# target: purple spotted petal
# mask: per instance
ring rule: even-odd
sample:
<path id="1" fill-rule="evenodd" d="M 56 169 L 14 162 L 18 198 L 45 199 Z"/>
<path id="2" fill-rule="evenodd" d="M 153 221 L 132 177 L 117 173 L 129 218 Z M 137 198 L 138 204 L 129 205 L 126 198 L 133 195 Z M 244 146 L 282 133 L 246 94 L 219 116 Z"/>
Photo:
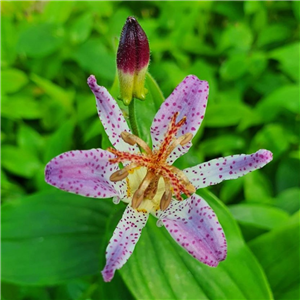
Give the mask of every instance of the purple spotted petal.
<path id="1" fill-rule="evenodd" d="M 196 194 L 183 201 L 173 201 L 168 209 L 161 214 L 160 220 L 177 243 L 188 251 L 194 257 L 207 265 L 214 267 L 218 265 L 218 263 L 226 258 L 227 246 L 225 236 L 222 228 L 215 214 L 206 201 L 197 195 Z"/>
<path id="2" fill-rule="evenodd" d="M 106 264 L 104 269 L 102 273 L 105 282 L 111 281 L 113 277 L 116 270 L 121 268 L 124 265 L 131 255 L 138 240 L 141 234 L 142 229 L 146 224 L 149 214 L 147 213 L 139 212 L 128 205 L 123 215 L 114 232 L 112 237 L 106 250 Z"/>
<path id="3" fill-rule="evenodd" d="M 176 136 L 180 136 L 186 133 L 190 132 L 195 135 L 204 117 L 208 95 L 208 82 L 199 80 L 195 75 L 189 75 L 178 85 L 172 93 L 162 104 L 153 121 L 151 128 L 151 135 L 154 149 L 159 146 L 163 139 L 171 119 L 176 112 L 180 113 L 176 120 L 178 121 L 185 116 L 187 117 L 187 121 L 178 132 Z M 188 151 L 191 146 L 191 142 L 184 147 L 178 146 L 169 157 L 168 163 L 172 163 L 179 157 Z"/>
<path id="4" fill-rule="evenodd" d="M 95 76 L 91 75 L 87 81 L 89 86 L 94 94 L 96 98 L 97 109 L 99 117 L 110 140 L 113 146 L 117 149 L 121 151 L 138 151 L 138 146 L 131 146 L 123 141 L 120 137 L 121 132 L 126 131 L 131 132 L 124 117 L 122 112 L 113 97 L 109 93 L 106 88 L 98 85 Z"/>
<path id="5" fill-rule="evenodd" d="M 222 158 L 217 158 L 190 168 L 185 169 L 184 171 L 188 178 L 195 187 L 196 189 L 203 188 L 207 186 L 218 184 L 224 180 L 235 179 L 239 177 L 243 176 L 250 172 L 263 167 L 272 160 L 273 156 L 271 152 L 267 150 L 261 150 L 249 155 L 242 154 L 238 155 L 234 155 Z"/>
<path id="6" fill-rule="evenodd" d="M 117 196 L 123 197 L 126 189 L 123 182 L 114 183 L 109 180 L 110 175 L 118 169 L 118 165 L 109 163 L 108 159 L 114 157 L 111 153 L 101 149 L 90 149 L 92 150 L 80 151 L 72 151 L 64 153 L 54 158 L 46 165 L 45 172 L 45 179 L 48 184 L 65 191 L 89 197 L 102 198 Z"/>

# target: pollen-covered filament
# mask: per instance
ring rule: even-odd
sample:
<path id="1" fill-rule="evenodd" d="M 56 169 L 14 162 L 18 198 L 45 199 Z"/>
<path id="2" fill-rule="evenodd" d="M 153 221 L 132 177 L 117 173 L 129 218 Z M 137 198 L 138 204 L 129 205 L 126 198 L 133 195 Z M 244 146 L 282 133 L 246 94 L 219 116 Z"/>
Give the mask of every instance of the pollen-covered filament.
<path id="1" fill-rule="evenodd" d="M 193 136 L 190 132 L 176 138 L 175 136 L 180 127 L 187 121 L 185 116 L 176 124 L 176 119 L 179 113 L 174 113 L 163 141 L 158 149 L 152 151 L 146 143 L 138 137 L 127 132 L 122 132 L 121 137 L 125 142 L 131 145 L 137 144 L 146 152 L 138 154 L 120 151 L 112 148 L 107 149 L 117 157 L 110 159 L 110 163 L 130 162 L 130 164 L 119 170 L 111 175 L 110 180 L 114 182 L 119 181 L 124 179 L 137 170 L 142 167 L 146 167 L 146 174 L 134 192 L 131 204 L 133 208 L 140 208 L 143 200 L 153 200 L 157 194 L 160 179 L 163 178 L 164 190 L 159 200 L 159 204 L 156 209 L 164 210 L 169 206 L 173 194 L 178 201 L 182 200 L 182 193 L 189 197 L 195 190 L 194 186 L 191 184 L 186 176 L 182 171 L 171 165 L 167 164 L 166 160 L 175 148 L 179 145 L 183 146 L 190 142 Z"/>

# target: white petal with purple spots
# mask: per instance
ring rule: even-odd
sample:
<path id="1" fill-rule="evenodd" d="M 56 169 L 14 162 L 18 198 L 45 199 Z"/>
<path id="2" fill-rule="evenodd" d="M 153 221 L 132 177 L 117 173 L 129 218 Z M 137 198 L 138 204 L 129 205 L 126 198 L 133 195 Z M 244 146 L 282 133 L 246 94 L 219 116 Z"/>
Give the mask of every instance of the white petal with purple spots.
<path id="1" fill-rule="evenodd" d="M 185 169 L 184 171 L 188 178 L 195 187 L 196 189 L 203 188 L 207 186 L 218 184 L 224 180 L 235 179 L 245 175 L 248 173 L 260 168 L 261 168 L 271 161 L 273 157 L 271 152 L 263 149 L 249 155 L 242 154 L 225 157 L 217 158 L 190 168 Z"/>
<path id="2" fill-rule="evenodd" d="M 199 196 L 195 194 L 185 201 L 172 201 L 170 207 L 159 216 L 160 220 L 177 243 L 188 251 L 193 256 L 200 261 L 208 265 L 213 267 L 218 265 L 218 263 L 226 258 L 227 250 L 227 246 L 225 236 L 222 228 L 215 214 L 206 201 Z"/>
<path id="3" fill-rule="evenodd" d="M 105 281 L 108 282 L 112 279 L 116 270 L 121 268 L 124 265 L 131 255 L 140 236 L 142 230 L 146 224 L 149 214 L 147 213 L 139 212 L 128 205 L 126 208 L 124 213 L 114 232 L 106 250 L 106 264 L 104 270 L 101 272 Z"/>
<path id="4" fill-rule="evenodd" d="M 162 104 L 153 121 L 151 128 L 151 134 L 154 150 L 159 146 L 163 139 L 171 119 L 176 112 L 180 112 L 177 118 L 177 122 L 186 116 L 187 120 L 186 124 L 183 125 L 177 133 L 177 137 L 178 137 L 186 133 L 191 133 L 195 135 L 201 124 L 204 117 L 208 96 L 208 91 L 209 87 L 207 82 L 199 80 L 195 75 L 189 75 L 178 85 L 172 93 Z M 191 143 L 189 143 L 183 147 L 179 146 L 172 152 L 168 159 L 168 163 L 172 163 L 179 157 L 188 151 L 191 146 Z"/>
<path id="5" fill-rule="evenodd" d="M 114 157 L 110 152 L 100 149 L 90 149 L 92 150 L 79 151 L 77 150 L 64 153 L 54 158 L 46 165 L 45 172 L 45 179 L 48 184 L 65 191 L 89 197 L 104 198 L 114 197 L 114 196 L 123 198 L 126 192 L 126 188 L 123 182 L 114 183 L 109 180 L 110 175 L 118 169 L 118 165 L 109 163 L 108 159 Z"/>
<path id="6" fill-rule="evenodd" d="M 99 117 L 110 140 L 113 146 L 117 149 L 121 151 L 138 151 L 138 146 L 131 146 L 123 141 L 120 136 L 123 131 L 131 132 L 121 110 L 114 99 L 109 93 L 106 88 L 98 85 L 95 76 L 91 75 L 87 81 L 89 86 L 94 94 L 96 98 L 97 109 Z"/>

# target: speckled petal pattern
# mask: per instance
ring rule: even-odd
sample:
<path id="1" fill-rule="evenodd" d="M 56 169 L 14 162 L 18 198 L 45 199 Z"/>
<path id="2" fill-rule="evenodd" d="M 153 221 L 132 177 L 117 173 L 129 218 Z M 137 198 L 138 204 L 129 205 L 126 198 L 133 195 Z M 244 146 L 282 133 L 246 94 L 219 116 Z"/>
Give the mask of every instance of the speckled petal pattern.
<path id="1" fill-rule="evenodd" d="M 101 272 L 105 281 L 108 282 L 112 279 L 116 270 L 121 268 L 124 265 L 131 255 L 138 240 L 141 234 L 142 229 L 146 224 L 149 214 L 147 213 L 139 212 L 128 205 L 124 212 L 122 218 L 118 224 L 115 230 L 106 250 L 106 264 L 104 270 Z"/>
<path id="2" fill-rule="evenodd" d="M 118 105 L 114 99 L 109 93 L 106 88 L 98 85 L 95 77 L 96 76 L 92 75 L 88 78 L 87 82 L 89 86 L 94 94 L 96 98 L 96 102 L 98 114 L 100 119 L 109 138 L 113 146 L 117 149 L 121 151 L 138 151 L 138 146 L 131 146 L 123 141 L 120 137 L 121 132 L 126 131 L 131 132 L 121 110 Z"/>
<path id="3" fill-rule="evenodd" d="M 250 172 L 263 167 L 272 160 L 273 156 L 271 152 L 267 150 L 261 149 L 254 153 L 249 155 L 242 154 L 225 157 L 217 158 L 190 168 L 185 169 L 184 171 L 188 178 L 195 187 L 196 189 L 203 188 L 207 186 L 218 184 L 224 180 L 235 179 L 245 175 Z"/>
<path id="4" fill-rule="evenodd" d="M 169 208 L 164 213 L 160 215 L 160 220 L 177 243 L 184 248 L 194 257 L 207 265 L 214 267 L 218 265 L 218 263 L 226 258 L 227 250 L 227 246 L 225 236 L 222 228 L 215 214 L 206 201 L 199 196 L 195 194 L 183 202 L 173 201 Z"/>
<path id="5" fill-rule="evenodd" d="M 204 117 L 208 96 L 208 91 L 209 87 L 207 82 L 199 80 L 195 75 L 189 75 L 178 85 L 172 93 L 162 104 L 153 121 L 151 128 L 151 135 L 154 149 L 159 146 L 163 139 L 171 119 L 176 112 L 181 112 L 177 118 L 177 122 L 185 116 L 187 117 L 187 121 L 177 133 L 177 137 L 189 132 L 195 135 L 201 124 Z M 188 151 L 191 146 L 191 142 L 183 147 L 179 146 L 171 153 L 168 159 L 168 163 L 172 163 L 179 157 Z"/>
<path id="6" fill-rule="evenodd" d="M 72 151 L 61 154 L 54 158 L 46 165 L 45 172 L 45 179 L 48 184 L 65 191 L 88 197 L 101 198 L 107 198 L 116 196 L 123 197 L 126 191 L 126 188 L 123 182 L 114 183 L 109 180 L 109 176 L 118 169 L 118 165 L 109 163 L 108 159 L 113 157 L 113 155 L 107 151 L 100 149 L 90 149 L 92 150 L 80 151 Z"/>

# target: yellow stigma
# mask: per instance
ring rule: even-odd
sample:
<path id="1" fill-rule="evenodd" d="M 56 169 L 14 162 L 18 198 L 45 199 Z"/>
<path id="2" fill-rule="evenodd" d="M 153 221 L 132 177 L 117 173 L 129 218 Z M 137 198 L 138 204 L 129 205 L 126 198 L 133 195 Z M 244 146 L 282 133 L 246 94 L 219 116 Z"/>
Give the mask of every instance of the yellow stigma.
<path id="1" fill-rule="evenodd" d="M 149 146 L 142 140 L 138 137 L 127 132 L 122 132 L 121 137 L 125 142 L 131 145 L 138 144 L 144 152 L 138 154 L 120 151 L 112 148 L 107 149 L 117 157 L 110 159 L 110 163 L 130 162 L 130 164 L 112 174 L 110 180 L 115 182 L 126 178 L 127 186 L 127 196 L 132 199 L 131 206 L 139 211 L 144 210 L 148 211 L 160 209 L 165 210 L 170 205 L 173 194 L 179 202 L 183 199 L 181 195 L 184 194 L 188 197 L 196 190 L 183 172 L 175 167 L 167 163 L 167 158 L 178 145 L 185 145 L 190 142 L 193 136 L 191 133 L 187 133 L 177 138 L 175 136 L 179 129 L 186 121 L 186 117 L 184 117 L 176 124 L 176 119 L 179 113 L 175 113 L 172 118 L 169 127 L 161 144 L 157 150 L 151 150 Z"/>

